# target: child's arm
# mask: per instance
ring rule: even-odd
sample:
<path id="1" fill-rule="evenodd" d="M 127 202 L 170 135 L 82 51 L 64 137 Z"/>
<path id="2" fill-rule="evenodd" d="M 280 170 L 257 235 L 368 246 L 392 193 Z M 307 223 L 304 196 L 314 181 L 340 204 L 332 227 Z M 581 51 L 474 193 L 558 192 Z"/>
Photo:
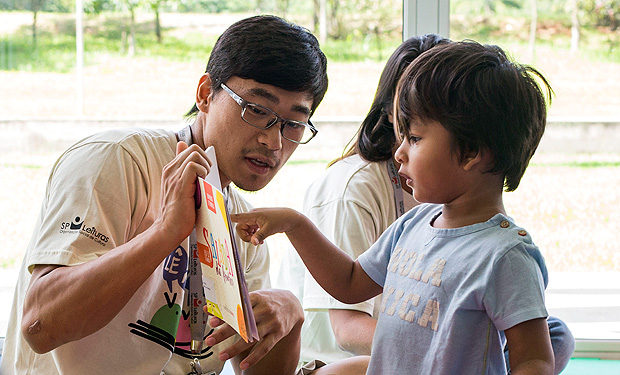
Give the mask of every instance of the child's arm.
<path id="1" fill-rule="evenodd" d="M 504 331 L 507 341 L 511 374 L 516 375 L 533 374 L 537 375 L 546 374 L 552 375 L 554 372 L 554 357 L 551 345 L 547 323 L 545 318 L 539 318 L 523 322 Z"/>
<path id="2" fill-rule="evenodd" d="M 231 215 L 231 221 L 237 222 L 237 232 L 244 241 L 251 242 L 256 245 L 263 242 L 270 235 L 281 232 L 285 233 L 299 254 L 309 271 L 316 280 L 330 295 L 344 303 L 351 304 L 361 302 L 380 294 L 383 289 L 369 277 L 358 263 L 328 240 L 314 225 L 308 218 L 295 210 L 284 208 L 265 208 L 261 209 L 255 209 L 247 213 Z"/>

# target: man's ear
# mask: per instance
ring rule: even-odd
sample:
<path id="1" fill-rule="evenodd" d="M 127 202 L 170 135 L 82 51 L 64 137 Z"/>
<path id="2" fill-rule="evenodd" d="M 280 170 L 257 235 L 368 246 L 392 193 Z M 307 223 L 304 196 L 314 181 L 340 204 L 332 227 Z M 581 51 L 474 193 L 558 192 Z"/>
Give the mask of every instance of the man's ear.
<path id="1" fill-rule="evenodd" d="M 196 96 L 196 105 L 199 110 L 203 112 L 208 112 L 209 105 L 212 97 L 212 92 L 211 87 L 212 81 L 209 73 L 206 73 L 201 76 L 197 89 Z"/>

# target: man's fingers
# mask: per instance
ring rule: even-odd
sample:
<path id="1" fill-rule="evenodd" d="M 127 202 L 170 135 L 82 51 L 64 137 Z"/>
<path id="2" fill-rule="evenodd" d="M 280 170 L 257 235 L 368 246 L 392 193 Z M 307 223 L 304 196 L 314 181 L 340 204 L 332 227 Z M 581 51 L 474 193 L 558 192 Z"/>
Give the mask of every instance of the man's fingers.
<path id="1" fill-rule="evenodd" d="M 226 323 L 221 319 L 215 316 L 211 316 L 209 319 L 209 324 L 212 328 L 216 328 Z M 208 313 L 206 305 L 204 308 L 207 313 Z"/>
<path id="2" fill-rule="evenodd" d="M 178 155 L 182 152 L 188 148 L 188 145 L 183 141 L 181 141 L 177 143 L 176 150 L 176 154 Z"/>
<path id="3" fill-rule="evenodd" d="M 242 338 L 236 342 L 223 350 L 218 354 L 218 358 L 223 361 L 227 360 L 236 356 L 246 351 L 254 345 L 254 343 L 246 343 Z"/>
<path id="4" fill-rule="evenodd" d="M 257 343 L 254 346 L 247 357 L 242 360 L 240 364 L 240 369 L 244 370 L 257 363 L 270 352 L 277 343 L 277 341 L 273 335 L 268 335 L 264 337 Z"/>
<path id="5" fill-rule="evenodd" d="M 207 346 L 212 346 L 216 345 L 221 342 L 236 334 L 236 331 L 227 324 L 223 324 L 210 335 L 206 338 L 205 342 Z"/>
<path id="6" fill-rule="evenodd" d="M 193 145 L 188 147 L 182 142 L 177 142 L 177 155 L 176 159 L 182 174 L 190 174 L 189 178 L 192 179 L 196 176 L 204 178 L 209 172 L 212 164 L 204 151 L 196 145 Z"/>

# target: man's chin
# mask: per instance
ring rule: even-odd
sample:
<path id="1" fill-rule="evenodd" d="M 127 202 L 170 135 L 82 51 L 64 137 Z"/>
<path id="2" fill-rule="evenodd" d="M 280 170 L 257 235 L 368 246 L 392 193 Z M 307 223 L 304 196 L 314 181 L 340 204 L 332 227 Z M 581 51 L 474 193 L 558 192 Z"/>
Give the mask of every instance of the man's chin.
<path id="1" fill-rule="evenodd" d="M 268 179 L 256 179 L 252 181 L 233 181 L 236 187 L 243 191 L 248 192 L 255 192 L 260 190 L 266 186 L 272 179 L 274 177 L 272 177 Z"/>

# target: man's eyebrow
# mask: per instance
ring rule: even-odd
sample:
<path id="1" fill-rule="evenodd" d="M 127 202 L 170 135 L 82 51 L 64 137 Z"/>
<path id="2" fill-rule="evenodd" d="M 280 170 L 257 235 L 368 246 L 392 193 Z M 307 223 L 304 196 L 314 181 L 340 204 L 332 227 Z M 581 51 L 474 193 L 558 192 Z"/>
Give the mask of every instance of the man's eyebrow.
<path id="1" fill-rule="evenodd" d="M 273 103 L 277 105 L 281 102 L 278 97 L 270 92 L 262 88 L 252 88 L 248 91 L 250 95 L 264 98 Z M 292 110 L 309 116 L 311 112 L 310 108 L 302 105 L 293 105 Z"/>
<path id="2" fill-rule="evenodd" d="M 280 101 L 278 97 L 266 90 L 262 88 L 252 88 L 249 90 L 249 94 L 253 96 L 261 97 L 266 99 L 270 101 L 275 104 L 279 104 Z"/>

